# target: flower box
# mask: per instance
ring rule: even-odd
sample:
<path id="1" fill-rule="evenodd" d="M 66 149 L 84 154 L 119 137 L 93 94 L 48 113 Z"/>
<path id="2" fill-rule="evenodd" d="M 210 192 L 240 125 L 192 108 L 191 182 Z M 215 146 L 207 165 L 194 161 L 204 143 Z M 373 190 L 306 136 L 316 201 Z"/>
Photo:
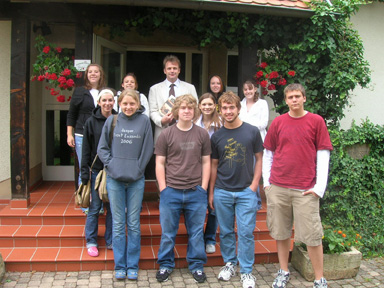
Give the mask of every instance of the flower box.
<path id="1" fill-rule="evenodd" d="M 352 278 L 356 276 L 359 270 L 361 262 L 362 256 L 361 252 L 356 249 L 352 246 L 351 251 L 338 254 L 324 254 L 324 277 L 328 280 L 332 280 L 348 278 Z M 312 281 L 315 279 L 313 270 L 311 262 L 309 258 L 308 253 L 303 247 L 295 245 L 292 252 L 291 263 L 294 268 L 308 281 Z"/>

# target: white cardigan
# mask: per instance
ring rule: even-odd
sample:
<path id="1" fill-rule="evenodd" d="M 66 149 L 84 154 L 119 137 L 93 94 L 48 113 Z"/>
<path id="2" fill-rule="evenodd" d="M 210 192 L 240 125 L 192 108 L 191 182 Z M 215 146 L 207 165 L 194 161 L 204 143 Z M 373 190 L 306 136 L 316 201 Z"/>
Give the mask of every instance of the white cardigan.
<path id="1" fill-rule="evenodd" d="M 246 101 L 245 97 L 241 102 L 241 108 L 239 118 L 243 121 L 257 127 L 260 131 L 261 136 L 263 141 L 264 141 L 267 131 L 266 133 L 266 128 L 268 124 L 269 118 L 269 110 L 268 106 L 267 101 L 263 99 L 259 99 L 254 103 L 249 111 L 247 111 Z"/>

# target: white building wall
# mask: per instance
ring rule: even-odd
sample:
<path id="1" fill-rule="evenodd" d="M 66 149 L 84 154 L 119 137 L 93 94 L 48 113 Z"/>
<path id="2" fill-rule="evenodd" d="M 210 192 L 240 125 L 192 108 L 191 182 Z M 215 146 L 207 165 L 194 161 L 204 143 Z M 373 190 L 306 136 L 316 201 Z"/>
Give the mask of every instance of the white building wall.
<path id="1" fill-rule="evenodd" d="M 0 21 L 0 98 L 0 102 L 3 109 L 1 111 L 0 140 L 1 153 L 0 154 L 0 199 L 10 199 L 11 195 L 10 191 L 10 161 L 11 157 L 10 152 L 10 76 L 11 54 L 11 21 Z"/>
<path id="2" fill-rule="evenodd" d="M 345 110 L 346 117 L 342 119 L 341 126 L 344 130 L 350 128 L 352 122 L 354 119 L 357 125 L 367 118 L 375 124 L 384 125 L 384 58 L 383 54 L 384 40 L 384 3 L 372 3 L 374 4 L 363 5 L 358 12 L 351 20 L 355 29 L 357 29 L 362 39 L 365 50 L 364 53 L 365 59 L 369 62 L 372 73 L 372 80 L 370 89 L 363 89 L 359 88 L 354 90 L 351 100 L 352 106 Z"/>

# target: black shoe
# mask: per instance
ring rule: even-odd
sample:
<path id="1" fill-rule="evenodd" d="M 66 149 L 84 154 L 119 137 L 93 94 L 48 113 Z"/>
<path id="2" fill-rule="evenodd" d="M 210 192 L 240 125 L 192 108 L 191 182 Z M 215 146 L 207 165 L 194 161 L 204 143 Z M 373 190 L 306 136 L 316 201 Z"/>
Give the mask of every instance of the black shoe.
<path id="1" fill-rule="evenodd" d="M 206 275 L 203 271 L 199 270 L 196 270 L 193 274 L 192 273 L 193 277 L 197 283 L 202 283 L 206 281 Z"/>
<path id="2" fill-rule="evenodd" d="M 165 282 L 170 278 L 168 278 L 172 271 L 169 270 L 165 268 L 161 269 L 159 269 L 156 274 L 156 278 L 158 282 Z"/>

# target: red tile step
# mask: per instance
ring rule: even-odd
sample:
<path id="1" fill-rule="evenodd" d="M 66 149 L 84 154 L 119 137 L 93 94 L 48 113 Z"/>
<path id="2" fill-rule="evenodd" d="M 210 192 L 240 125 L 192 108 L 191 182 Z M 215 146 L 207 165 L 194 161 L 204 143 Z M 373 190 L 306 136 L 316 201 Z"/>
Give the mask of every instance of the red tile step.
<path id="1" fill-rule="evenodd" d="M 26 209 L 11 209 L 9 205 L 0 205 L 0 252 L 6 264 L 6 271 L 76 271 L 99 270 L 113 270 L 113 251 L 107 250 L 103 239 L 105 216 L 99 216 L 99 257 L 90 257 L 87 253 L 85 246 L 84 228 L 86 217 L 82 212 L 80 208 L 75 206 L 74 201 L 73 182 L 44 182 L 31 193 L 31 206 Z M 159 210 L 157 201 L 143 202 L 143 208 L 141 214 L 142 247 L 139 265 L 141 269 L 154 269 L 158 268 L 156 263 L 161 234 L 161 228 L 159 222 Z M 275 241 L 270 238 L 265 220 L 266 216 L 265 204 L 263 209 L 258 212 L 256 226 L 254 233 L 255 237 L 255 263 L 273 263 L 278 261 L 276 251 Z M 181 268 L 186 267 L 187 232 L 181 218 L 175 249 L 176 267 Z M 224 265 L 220 252 L 219 238 L 217 233 L 216 253 L 208 255 L 208 266 Z"/>

